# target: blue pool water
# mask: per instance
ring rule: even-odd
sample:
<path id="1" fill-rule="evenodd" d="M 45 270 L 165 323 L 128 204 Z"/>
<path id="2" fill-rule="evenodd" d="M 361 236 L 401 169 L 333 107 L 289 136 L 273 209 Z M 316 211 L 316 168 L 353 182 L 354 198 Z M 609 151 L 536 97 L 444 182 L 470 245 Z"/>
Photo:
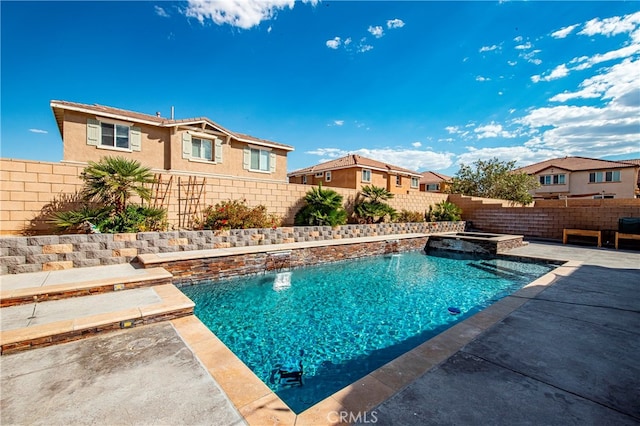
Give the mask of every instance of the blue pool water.
<path id="1" fill-rule="evenodd" d="M 411 252 L 310 267 L 283 272 L 199 284 L 181 288 L 183 292 L 196 303 L 195 314 L 297 414 L 441 332 L 447 328 L 550 271 L 555 265 L 517 262 L 503 259 L 470 257 L 458 254 L 435 256 Z M 292 361 L 303 365 L 304 386 L 282 386 L 272 377 L 277 366 Z M 458 308 L 462 313 L 452 316 L 448 307 Z"/>

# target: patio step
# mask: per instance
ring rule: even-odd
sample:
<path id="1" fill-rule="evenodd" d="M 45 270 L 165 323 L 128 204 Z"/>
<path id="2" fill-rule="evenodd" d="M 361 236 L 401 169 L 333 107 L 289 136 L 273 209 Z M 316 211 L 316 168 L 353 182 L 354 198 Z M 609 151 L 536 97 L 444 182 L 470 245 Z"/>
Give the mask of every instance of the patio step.
<path id="1" fill-rule="evenodd" d="M 171 273 L 160 267 L 145 269 L 129 264 L 121 264 L 119 265 L 103 266 L 44 272 L 0 276 L 0 308 L 6 307 L 89 295 L 171 283 L 173 278 Z"/>
<path id="2" fill-rule="evenodd" d="M 92 336 L 98 333 L 107 332 L 193 315 L 194 303 L 172 284 L 163 284 L 149 287 L 134 288 L 123 291 L 109 292 L 63 299 L 40 301 L 34 303 L 9 306 L 0 308 L 0 346 L 2 355 L 34 348 L 68 342 Z"/>
<path id="3" fill-rule="evenodd" d="M 193 315 L 194 303 L 172 284 L 172 274 L 161 267 L 145 269 L 132 264 L 114 265 L 25 274 L 0 276 L 0 353 L 4 354 L 81 339 L 101 333 Z"/>

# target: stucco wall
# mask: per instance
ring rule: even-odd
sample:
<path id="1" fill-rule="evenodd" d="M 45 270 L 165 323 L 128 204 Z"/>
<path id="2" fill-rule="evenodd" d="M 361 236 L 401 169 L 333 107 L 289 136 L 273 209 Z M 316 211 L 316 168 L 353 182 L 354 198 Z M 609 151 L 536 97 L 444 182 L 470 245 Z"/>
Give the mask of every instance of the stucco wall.
<path id="1" fill-rule="evenodd" d="M 63 130 L 63 160 L 80 162 L 99 161 L 102 156 L 122 156 L 136 160 L 149 167 L 160 169 L 165 168 L 165 141 L 169 141 L 169 130 L 137 123 L 134 124 L 141 129 L 141 151 L 134 151 L 108 147 L 87 145 L 87 119 L 96 117 L 72 111 L 65 111 L 65 118 Z"/>
<path id="2" fill-rule="evenodd" d="M 579 171 L 571 172 L 563 169 L 555 168 L 549 168 L 535 175 L 537 182 L 540 175 L 561 174 L 565 174 L 565 184 L 543 185 L 537 188 L 533 193 L 538 195 L 547 194 L 578 195 L 589 194 L 599 194 L 612 195 L 616 198 L 634 198 L 638 179 L 636 171 L 633 167 L 628 168 L 624 168 L 593 170 L 593 172 L 620 171 L 620 182 L 607 182 L 589 183 L 589 177 L 590 171 Z M 592 199 L 593 195 L 586 195 Z"/>

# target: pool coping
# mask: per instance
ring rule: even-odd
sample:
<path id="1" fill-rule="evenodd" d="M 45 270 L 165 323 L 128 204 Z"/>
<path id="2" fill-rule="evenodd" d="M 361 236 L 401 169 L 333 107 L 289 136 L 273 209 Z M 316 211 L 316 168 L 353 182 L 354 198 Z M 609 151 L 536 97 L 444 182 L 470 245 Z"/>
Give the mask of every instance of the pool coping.
<path id="1" fill-rule="evenodd" d="M 243 418 L 250 425 L 278 424 L 285 425 L 348 424 L 341 421 L 341 413 L 349 413 L 363 415 L 407 386 L 425 373 L 441 364 L 467 344 L 492 327 L 554 283 L 557 277 L 569 276 L 584 262 L 567 261 L 548 273 L 457 324 L 338 391 L 297 415 L 194 315 L 171 321 L 178 333 L 222 389 Z M 548 262 L 548 260 L 525 256 L 516 256 L 521 258 Z"/>
<path id="2" fill-rule="evenodd" d="M 365 237 L 322 240 L 276 244 L 244 246 L 236 247 L 176 252 L 142 254 L 137 256 L 138 261 L 145 267 L 153 265 L 172 262 L 208 258 L 212 258 L 234 256 L 241 254 L 249 254 L 279 252 L 296 249 L 330 246 L 355 244 L 362 243 L 421 238 L 444 235 L 449 234 L 446 232 L 440 232 L 438 233 L 415 233 L 382 235 Z"/>

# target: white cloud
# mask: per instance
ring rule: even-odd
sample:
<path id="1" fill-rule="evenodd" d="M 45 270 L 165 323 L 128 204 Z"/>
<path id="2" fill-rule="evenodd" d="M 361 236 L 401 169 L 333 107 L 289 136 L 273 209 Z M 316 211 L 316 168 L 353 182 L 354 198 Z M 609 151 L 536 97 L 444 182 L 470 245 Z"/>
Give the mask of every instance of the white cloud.
<path id="1" fill-rule="evenodd" d="M 397 19 L 387 20 L 386 24 L 388 29 L 402 28 L 405 24 L 401 19 L 399 19 L 395 18 Z"/>
<path id="2" fill-rule="evenodd" d="M 344 45 L 346 46 L 350 45 L 352 41 L 351 37 L 348 37 L 348 38 L 344 40 Z"/>
<path id="3" fill-rule="evenodd" d="M 260 24 L 262 21 L 272 19 L 278 11 L 288 8 L 292 10 L 296 2 L 293 0 L 226 0 L 222 1 L 208 0 L 188 0 L 187 6 L 184 12 L 185 16 L 197 19 L 202 24 L 208 19 L 219 25 L 226 24 L 244 29 L 249 29 Z M 315 6 L 319 0 L 303 0 L 303 3 L 309 3 Z"/>
<path id="4" fill-rule="evenodd" d="M 498 48 L 500 47 L 496 45 L 493 45 L 489 46 L 485 46 L 481 47 L 479 51 L 480 53 L 492 51 L 500 49 Z"/>
<path id="5" fill-rule="evenodd" d="M 517 43 L 518 43 L 522 42 L 523 38 L 522 36 L 518 36 L 514 38 L 513 41 Z"/>
<path id="6" fill-rule="evenodd" d="M 518 45 L 515 46 L 515 49 L 518 50 L 527 50 L 532 48 L 532 44 L 530 42 L 526 42 L 526 43 Z"/>
<path id="7" fill-rule="evenodd" d="M 360 44 L 358 47 L 357 51 L 360 53 L 363 53 L 373 49 L 373 47 L 372 45 L 364 44 Z"/>
<path id="8" fill-rule="evenodd" d="M 477 135 L 477 139 L 494 138 L 498 137 L 505 138 L 514 138 L 516 135 L 503 129 L 502 125 L 494 122 L 491 123 L 491 124 L 480 126 L 474 129 L 474 131 Z"/>
<path id="9" fill-rule="evenodd" d="M 341 38 L 339 37 L 335 37 L 334 39 L 328 40 L 326 42 L 326 46 L 332 49 L 338 49 L 338 48 L 341 44 Z"/>
<path id="10" fill-rule="evenodd" d="M 487 77 L 479 76 L 478 76 L 474 79 L 477 81 L 481 82 L 490 81 L 491 79 Z"/>
<path id="11" fill-rule="evenodd" d="M 170 17 L 170 15 L 161 7 L 156 5 L 154 8 L 156 15 L 157 15 L 161 17 Z"/>
<path id="12" fill-rule="evenodd" d="M 585 24 L 583 29 L 577 34 L 590 36 L 597 35 L 611 36 L 623 33 L 632 33 L 640 23 L 640 12 L 635 13 L 621 17 L 614 17 L 603 19 L 596 18 L 589 21 Z"/>
<path id="13" fill-rule="evenodd" d="M 422 146 L 422 143 L 418 141 L 415 142 L 411 144 L 412 146 L 417 148 Z"/>
<path id="14" fill-rule="evenodd" d="M 513 66 L 517 65 L 517 61 L 507 61 L 508 65 Z"/>
<path id="15" fill-rule="evenodd" d="M 343 126 L 344 124 L 344 120 L 334 120 L 334 124 L 337 126 Z"/>
<path id="16" fill-rule="evenodd" d="M 486 161 L 493 158 L 497 158 L 502 161 L 516 161 L 516 166 L 520 167 L 554 157 L 565 156 L 561 151 L 553 150 L 538 150 L 525 146 L 506 146 L 504 147 L 498 147 L 482 148 L 478 149 L 474 147 L 467 147 L 468 152 L 462 154 L 457 157 L 456 164 L 464 164 L 468 165 L 473 163 L 478 160 Z"/>
<path id="17" fill-rule="evenodd" d="M 375 37 L 377 38 L 381 38 L 384 34 L 384 32 L 382 26 L 369 26 L 368 31 L 370 33 Z"/>
<path id="18" fill-rule="evenodd" d="M 272 29 L 272 26 L 269 26 L 267 30 L 267 33 L 271 33 Z"/>
<path id="19" fill-rule="evenodd" d="M 31 128 L 30 130 L 29 128 L 29 132 L 41 134 L 48 134 L 48 131 L 40 129 Z"/>
<path id="20" fill-rule="evenodd" d="M 567 37 L 571 32 L 580 25 L 576 24 L 574 25 L 568 26 L 556 31 L 551 34 L 551 37 L 558 39 L 562 39 Z"/>

